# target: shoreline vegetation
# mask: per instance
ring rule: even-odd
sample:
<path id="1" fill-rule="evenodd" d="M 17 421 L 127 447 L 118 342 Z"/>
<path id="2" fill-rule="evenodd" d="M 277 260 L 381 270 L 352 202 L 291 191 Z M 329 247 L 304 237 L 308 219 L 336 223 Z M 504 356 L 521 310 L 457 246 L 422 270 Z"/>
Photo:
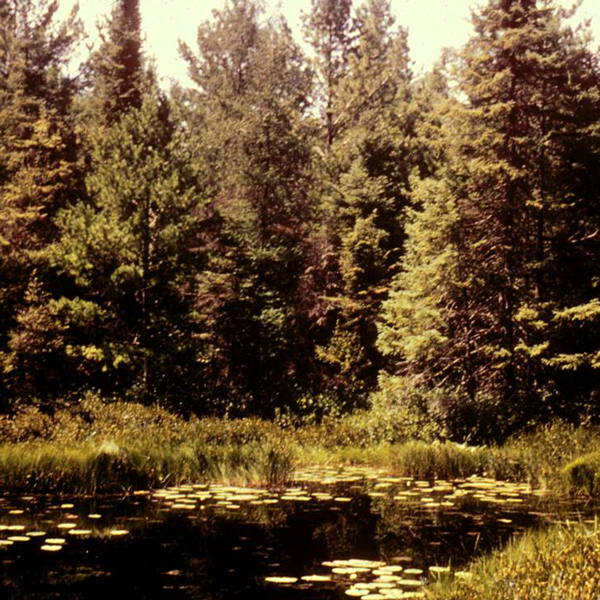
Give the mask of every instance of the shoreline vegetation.
<path id="1" fill-rule="evenodd" d="M 128 402 L 106 402 L 89 395 L 78 404 L 59 408 L 50 416 L 30 406 L 11 416 L 0 416 L 0 487 L 5 494 L 40 493 L 79 495 L 126 493 L 188 482 L 220 481 L 232 484 L 284 487 L 291 479 L 294 469 L 306 466 L 370 466 L 395 473 L 423 478 L 459 478 L 475 475 L 527 483 L 552 495 L 581 494 L 597 496 L 600 484 L 600 428 L 584 425 L 577 427 L 558 420 L 492 446 L 470 446 L 449 441 L 411 439 L 396 428 L 395 434 L 374 426 L 377 420 L 368 412 L 299 426 L 256 419 L 182 418 L 157 406 L 150 407 Z M 530 532 L 503 548 L 472 561 L 469 569 L 456 575 L 443 573 L 424 590 L 425 597 L 435 600 L 530 598 L 590 598 L 600 576 L 600 529 L 597 523 L 576 523 Z"/>
<path id="2" fill-rule="evenodd" d="M 471 563 L 469 570 L 454 574 L 441 574 L 437 581 L 426 587 L 425 596 L 428 600 L 471 600 L 475 599 L 496 600 L 549 600 L 561 598 L 567 600 L 591 600 L 597 597 L 597 592 L 600 585 L 600 527 L 597 521 L 593 524 L 578 523 L 551 527 L 547 529 L 530 531 L 520 538 L 511 540 L 505 547 L 477 559 Z"/>
<path id="3" fill-rule="evenodd" d="M 521 433 L 498 445 L 474 446 L 431 438 L 416 439 L 400 427 L 390 430 L 380 426 L 380 420 L 369 411 L 300 425 L 252 418 L 231 419 L 206 417 L 185 419 L 160 407 L 118 401 L 106 402 L 90 394 L 78 404 L 57 408 L 51 416 L 30 405 L 9 416 L 0 416 L 0 488 L 9 493 L 29 492 L 84 495 L 133 491 L 196 481 L 218 481 L 252 485 L 286 486 L 295 468 L 307 466 L 371 466 L 402 475 L 424 478 L 459 478 L 476 475 L 511 481 L 526 482 L 550 494 L 583 494 L 591 497 L 600 494 L 600 427 L 588 425 L 575 426 L 562 421 L 555 421 Z"/>

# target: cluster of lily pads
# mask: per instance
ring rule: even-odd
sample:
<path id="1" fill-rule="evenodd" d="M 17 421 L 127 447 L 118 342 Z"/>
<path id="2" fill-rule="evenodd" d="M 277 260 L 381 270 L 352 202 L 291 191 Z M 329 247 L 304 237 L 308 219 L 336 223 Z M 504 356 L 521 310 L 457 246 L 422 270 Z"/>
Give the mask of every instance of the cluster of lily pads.
<path id="1" fill-rule="evenodd" d="M 368 492 L 371 497 L 381 497 L 393 495 L 395 500 L 407 502 L 418 501 L 432 508 L 454 506 L 456 501 L 469 495 L 473 498 L 485 502 L 500 504 L 521 504 L 526 496 L 540 496 L 544 493 L 538 489 L 533 489 L 529 483 L 517 483 L 497 480 L 476 475 L 462 479 L 449 480 L 439 479 L 432 481 L 415 479 L 414 477 L 406 477 L 392 476 L 381 470 L 364 467 L 356 467 L 341 471 L 333 468 L 305 469 L 296 473 L 295 481 L 300 482 L 326 485 L 364 481 L 370 484 Z"/>
<path id="2" fill-rule="evenodd" d="M 81 522 L 83 516 L 73 513 L 75 505 L 71 503 L 64 503 L 50 508 L 60 511 L 57 521 L 47 518 L 43 520 L 44 529 L 39 528 L 39 523 L 31 522 L 26 510 L 22 508 L 9 507 L 3 516 L 5 522 L 0 522 L 0 549 L 22 544 L 37 545 L 42 552 L 58 552 L 67 546 L 70 539 L 94 536 L 120 536 L 127 535 L 130 531 L 123 529 L 95 525 L 90 527 L 89 523 L 97 523 L 102 519 L 102 515 L 97 513 L 90 513 L 85 517 L 86 527 Z"/>
<path id="3" fill-rule="evenodd" d="M 239 510 L 243 505 L 256 506 L 292 502 L 329 501 L 336 503 L 347 503 L 352 501 L 353 497 L 315 490 L 310 490 L 302 486 L 290 487 L 279 490 L 230 486 L 222 484 L 190 484 L 170 487 L 153 492 L 152 497 L 172 510 L 188 510 L 212 508 L 228 510 Z"/>
<path id="4" fill-rule="evenodd" d="M 477 476 L 452 481 L 440 480 L 428 481 L 390 475 L 382 470 L 358 467 L 345 469 L 327 468 L 304 469 L 295 473 L 293 486 L 278 490 L 239 487 L 220 484 L 204 484 L 175 486 L 153 492 L 153 498 L 168 510 L 194 511 L 203 510 L 235 511 L 244 507 L 313 502 L 324 503 L 333 509 L 343 504 L 352 502 L 356 492 L 366 493 L 374 499 L 385 498 L 402 506 L 411 505 L 418 510 L 455 511 L 461 503 L 469 500 L 502 506 L 503 510 L 496 519 L 501 523 L 512 523 L 505 515 L 513 507 L 518 511 L 526 498 L 540 495 L 539 491 L 531 488 L 530 484 L 505 482 Z M 399 557 L 391 563 L 361 559 L 325 561 L 322 566 L 331 568 L 330 573 L 320 573 L 295 576 L 290 574 L 274 574 L 264 578 L 266 584 L 287 586 L 326 583 L 344 587 L 346 595 L 364 598 L 418 598 L 423 596 L 422 586 L 431 579 L 443 575 L 467 578 L 471 575 L 463 571 L 453 571 L 446 565 L 432 565 L 423 569 L 404 564 L 411 557 Z"/>
<path id="5" fill-rule="evenodd" d="M 496 505 L 501 509 L 494 517 L 499 523 L 511 524 L 512 511 L 523 511 L 523 502 L 542 494 L 528 484 L 504 482 L 477 476 L 450 481 L 438 479 L 428 481 L 392 475 L 382 470 L 364 467 L 299 469 L 294 475 L 292 486 L 281 489 L 253 488 L 221 484 L 190 484 L 173 486 L 149 492 L 137 492 L 149 498 L 159 511 L 178 511 L 195 514 L 206 510 L 227 515 L 254 507 L 284 506 L 289 503 L 318 503 L 332 510 L 339 510 L 360 494 L 368 494 L 376 504 L 380 500 L 390 507 L 410 507 L 410 511 L 459 511 L 464 501 Z M 411 564 L 411 557 L 397 557 L 389 562 L 359 558 L 327 561 L 321 565 L 331 571 L 304 575 L 274 574 L 264 579 L 265 583 L 272 585 L 318 584 L 323 582 L 342 587 L 347 595 L 371 600 L 377 598 L 420 598 L 423 594 L 421 588 L 427 580 L 447 574 L 458 577 L 469 577 L 469 572 L 453 572 L 445 565 L 420 565 L 423 569 Z M 0 548 L 22 544 L 37 544 L 42 552 L 57 552 L 66 547 L 70 540 L 78 537 L 126 535 L 129 530 L 107 525 L 100 513 L 81 510 L 81 515 L 75 514 L 73 504 L 63 503 L 50 508 L 56 509 L 53 517 L 32 523 L 18 503 L 0 504 Z"/>
<path id="6" fill-rule="evenodd" d="M 368 494 L 372 497 L 391 497 L 395 500 L 406 503 L 417 502 L 424 508 L 447 508 L 455 506 L 457 502 L 466 497 L 493 504 L 522 504 L 526 496 L 536 496 L 542 493 L 525 483 L 512 483 L 476 476 L 454 481 L 440 480 L 422 481 L 409 477 L 395 477 L 378 470 L 358 467 L 341 469 L 307 469 L 295 472 L 294 479 L 296 486 L 277 491 L 265 489 L 230 486 L 219 484 L 201 484 L 173 486 L 153 492 L 153 497 L 164 502 L 172 509 L 183 509 L 206 508 L 207 504 L 235 511 L 246 503 L 253 505 L 274 504 L 287 501 L 306 502 L 313 500 L 339 502 L 351 502 L 352 496 L 324 491 L 329 486 L 346 485 L 356 483 L 357 490 L 364 491 L 366 482 Z"/>
<path id="7" fill-rule="evenodd" d="M 381 561 L 358 559 L 353 559 L 326 561 L 322 563 L 324 567 L 330 568 L 331 574 L 306 575 L 299 577 L 270 576 L 265 578 L 266 583 L 282 585 L 291 585 L 300 581 L 313 583 L 326 582 L 336 582 L 344 586 L 346 595 L 370 600 L 391 598 L 400 599 L 413 599 L 426 597 L 422 589 L 427 580 L 423 569 L 407 566 L 399 563 L 410 563 L 413 559 L 409 556 L 400 556 L 393 559 L 392 564 Z M 449 566 L 429 566 L 428 570 L 430 578 L 452 573 Z M 457 571 L 451 574 L 459 578 L 469 578 L 472 574 L 462 571 Z"/>

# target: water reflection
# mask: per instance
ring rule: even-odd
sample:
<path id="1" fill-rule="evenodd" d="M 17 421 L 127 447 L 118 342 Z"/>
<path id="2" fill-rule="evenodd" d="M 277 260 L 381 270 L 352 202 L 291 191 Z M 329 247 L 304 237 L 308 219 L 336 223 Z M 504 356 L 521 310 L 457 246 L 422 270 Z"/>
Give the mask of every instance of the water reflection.
<path id="1" fill-rule="evenodd" d="M 0 597 L 25 599 L 130 597 L 138 599 L 303 598 L 328 599 L 348 596 L 396 598 L 419 597 L 422 584 L 429 578 L 460 569 L 473 555 L 505 542 L 511 536 L 543 521 L 591 519 L 597 507 L 564 501 L 551 503 L 527 485 L 508 484 L 477 477 L 456 481 L 418 481 L 363 469 L 299 471 L 295 485 L 285 490 L 248 489 L 219 485 L 186 485 L 124 497 L 60 499 L 32 496 L 0 499 Z"/>

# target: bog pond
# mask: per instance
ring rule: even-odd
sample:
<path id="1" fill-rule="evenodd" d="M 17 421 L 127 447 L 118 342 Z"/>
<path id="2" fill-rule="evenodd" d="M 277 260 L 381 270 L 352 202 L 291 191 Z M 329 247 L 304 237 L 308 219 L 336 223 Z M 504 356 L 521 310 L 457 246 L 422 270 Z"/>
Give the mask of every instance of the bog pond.
<path id="1" fill-rule="evenodd" d="M 127 497 L 73 498 L 41 496 L 0 497 L 0 597 L 10 599 L 155 599 L 159 600 L 261 598 L 265 599 L 418 598 L 425 582 L 440 576 L 468 577 L 463 568 L 475 555 L 498 546 L 527 529 L 552 522 L 593 520 L 598 505 L 567 500 L 552 502 L 526 484 L 507 483 L 479 477 L 448 481 L 394 477 L 379 470 L 357 469 L 311 469 L 294 473 L 294 483 L 282 491 L 206 484 L 176 486 L 156 491 L 141 491 Z"/>

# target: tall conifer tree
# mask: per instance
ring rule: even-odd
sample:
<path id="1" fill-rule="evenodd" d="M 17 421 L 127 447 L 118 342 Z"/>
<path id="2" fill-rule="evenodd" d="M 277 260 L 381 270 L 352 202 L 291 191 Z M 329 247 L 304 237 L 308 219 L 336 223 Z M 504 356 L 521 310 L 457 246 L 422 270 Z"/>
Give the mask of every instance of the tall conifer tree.
<path id="1" fill-rule="evenodd" d="M 339 119 L 343 109 L 340 93 L 342 81 L 347 75 L 350 58 L 355 46 L 355 27 L 351 16 L 352 0 L 312 0 L 310 13 L 304 15 L 304 36 L 315 52 L 314 60 L 315 70 L 318 75 L 318 93 L 319 105 L 324 125 L 324 138 L 326 150 L 330 149 L 337 135 L 339 128 Z"/>
<path id="2" fill-rule="evenodd" d="M 142 103 L 143 55 L 141 31 L 141 19 L 139 9 L 139 0 L 117 0 L 107 22 L 99 26 L 101 42 L 99 47 L 92 55 L 87 66 L 89 73 L 91 88 L 87 111 L 91 111 L 90 119 L 93 125 L 111 125 L 130 109 L 139 109 Z"/>
<path id="3" fill-rule="evenodd" d="M 70 340 L 62 349 L 65 363 L 73 366 L 71 386 L 85 383 L 98 386 L 108 393 L 117 392 L 141 401 L 179 402 L 193 399 L 193 378 L 188 368 L 195 360 L 190 346 L 193 330 L 189 300 L 198 257 L 194 252 L 194 209 L 199 203 L 196 187 L 181 150 L 181 135 L 170 116 L 168 102 L 152 81 L 142 92 L 140 109 L 131 109 L 116 123 L 93 138 L 91 169 L 87 179 L 90 200 L 75 204 L 60 213 L 57 222 L 61 236 L 49 249 L 50 264 L 71 284 L 68 292 L 50 303 L 50 309 L 59 316 Z"/>
<path id="4" fill-rule="evenodd" d="M 39 297 L 45 268 L 43 250 L 56 233 L 53 217 L 78 191 L 81 181 L 77 164 L 77 146 L 73 129 L 68 119 L 75 82 L 65 75 L 66 65 L 81 34 L 81 26 L 74 11 L 64 23 L 56 24 L 57 1 L 10 0 L 0 5 L 0 149 L 3 158 L 0 168 L 0 272 L 3 283 L 0 293 L 0 314 L 3 324 L 0 335 L 0 359 L 11 397 L 29 397 L 32 390 L 22 388 L 19 383 L 34 379 L 36 370 L 47 374 L 51 370 L 43 358 L 45 342 L 53 330 L 52 322 L 40 317 L 35 299 Z M 10 356 L 16 352 L 31 356 L 35 354 L 41 357 L 40 362 L 33 361 L 20 374 Z"/>
<path id="5" fill-rule="evenodd" d="M 365 401 L 368 391 L 375 386 L 381 361 L 376 345 L 376 319 L 401 255 L 404 235 L 402 213 L 408 202 L 409 175 L 418 162 L 415 147 L 416 106 L 413 99 L 406 30 L 395 27 L 388 0 L 369 0 L 357 8 L 353 23 L 355 34 L 353 51 L 348 56 L 347 69 L 336 90 L 340 108 L 334 121 L 337 135 L 327 157 L 327 171 L 323 181 L 322 200 L 330 243 L 337 255 L 337 288 L 329 292 L 328 298 L 332 308 L 334 326 L 326 343 L 318 348 L 319 357 L 327 367 L 328 389 L 348 406 Z"/>
<path id="6" fill-rule="evenodd" d="M 212 226 L 206 238 L 212 250 L 208 268 L 201 274 L 198 292 L 198 312 L 203 318 L 210 349 L 205 356 L 209 399 L 223 398 L 221 410 L 272 415 L 280 407 L 293 404 L 307 383 L 307 338 L 298 299 L 309 210 L 306 189 L 310 142 L 305 116 L 310 90 L 310 74 L 304 65 L 304 58 L 283 19 L 263 23 L 259 4 L 250 0 L 233 0 L 214 13 L 214 20 L 199 26 L 197 51 L 181 46 L 196 88 L 188 91 L 188 122 L 193 125 L 197 141 L 196 158 L 203 186 L 213 197 L 209 210 Z"/>
<path id="7" fill-rule="evenodd" d="M 475 35 L 459 56 L 458 78 L 466 102 L 456 102 L 448 123 L 448 167 L 439 173 L 439 183 L 423 182 L 416 194 L 424 209 L 413 214 L 408 254 L 392 295 L 385 307 L 380 346 L 383 351 L 402 360 L 399 369 L 427 387 L 444 384 L 466 395 L 468 405 L 488 412 L 489 422 L 455 423 L 465 435 L 471 425 L 483 435 L 497 435 L 519 426 L 537 414 L 555 411 L 573 417 L 578 391 L 561 386 L 560 366 L 575 370 L 592 368 L 597 349 L 594 342 L 597 264 L 594 247 L 599 214 L 594 171 L 588 167 L 598 158 L 599 91 L 598 66 L 581 32 L 564 27 L 564 13 L 548 0 L 492 0 L 474 15 Z M 564 321 L 578 321 L 584 321 L 586 333 L 580 338 L 578 358 L 565 351 Z M 445 215 L 437 232 L 427 231 L 427 224 L 436 213 Z M 581 267 L 564 270 L 567 263 Z M 456 410 L 465 408 L 462 400 Z"/>

